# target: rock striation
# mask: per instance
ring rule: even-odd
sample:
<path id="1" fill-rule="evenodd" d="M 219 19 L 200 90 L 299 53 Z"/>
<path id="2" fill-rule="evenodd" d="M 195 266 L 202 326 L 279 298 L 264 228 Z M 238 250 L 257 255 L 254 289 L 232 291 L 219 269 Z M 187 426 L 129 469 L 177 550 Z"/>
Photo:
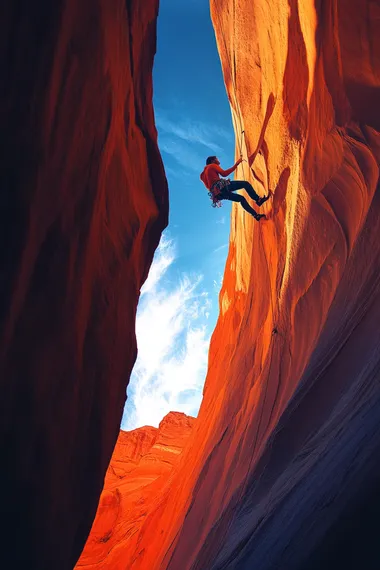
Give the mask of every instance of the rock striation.
<path id="1" fill-rule="evenodd" d="M 0 7 L 1 46 L 0 55 L 0 164 L 1 204 L 0 243 L 0 360 L 1 396 L 0 400 L 1 512 L 2 568 L 35 570 L 70 570 L 75 565 L 91 528 L 110 458 L 117 439 L 129 376 L 136 357 L 135 316 L 140 288 L 146 277 L 163 228 L 167 225 L 167 184 L 159 152 L 152 105 L 152 67 L 156 44 L 157 1 L 89 0 L 21 1 L 6 0 Z"/>
<path id="2" fill-rule="evenodd" d="M 243 154 L 248 162 L 241 165 L 237 178 L 249 178 L 261 195 L 271 189 L 275 196 L 262 207 L 271 219 L 259 224 L 241 209 L 233 209 L 230 244 L 220 299 L 220 317 L 210 345 L 209 366 L 202 405 L 189 441 L 157 503 L 144 521 L 133 555 L 125 560 L 127 570 L 251 570 L 318 570 L 322 568 L 379 568 L 380 561 L 375 530 L 380 512 L 380 349 L 380 195 L 379 186 L 380 132 L 380 3 L 368 0 L 285 1 L 211 0 L 211 10 L 238 140 L 243 130 Z"/>
<path id="3" fill-rule="evenodd" d="M 104 489 L 101 496 L 97 513 L 90 535 L 76 568 L 90 570 L 100 569 L 121 570 L 127 568 L 126 563 L 132 556 L 137 544 L 140 529 L 148 512 L 152 510 L 159 497 L 191 434 L 194 418 L 178 412 L 170 412 L 161 422 L 158 428 L 147 426 L 128 432 L 121 431 L 106 475 Z"/>

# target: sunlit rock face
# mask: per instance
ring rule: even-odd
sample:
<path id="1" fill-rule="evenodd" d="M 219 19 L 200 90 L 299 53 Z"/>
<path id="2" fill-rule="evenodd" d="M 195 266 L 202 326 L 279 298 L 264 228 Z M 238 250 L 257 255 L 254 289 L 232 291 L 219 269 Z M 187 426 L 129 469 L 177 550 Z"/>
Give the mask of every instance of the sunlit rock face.
<path id="1" fill-rule="evenodd" d="M 248 177 L 261 195 L 271 188 L 275 197 L 262 208 L 271 219 L 258 223 L 238 206 L 233 209 L 230 246 L 220 300 L 221 314 L 212 340 L 203 403 L 187 446 L 172 474 L 156 508 L 147 516 L 132 557 L 125 560 L 125 568 L 136 570 L 302 569 L 380 567 L 377 539 L 380 481 L 380 371 L 380 194 L 378 189 L 380 149 L 380 7 L 377 1 L 288 1 L 211 0 L 211 9 L 238 141 L 243 130 L 243 156 L 250 159 L 240 167 L 237 178 Z"/>
<path id="2" fill-rule="evenodd" d="M 128 380 L 136 356 L 135 314 L 140 288 L 146 276 L 163 227 L 167 224 L 167 185 L 157 145 L 153 114 L 151 73 L 155 48 L 157 0 L 114 0 L 91 0 L 19 1 L 7 0 L 1 5 L 0 96 L 1 183 L 0 266 L 1 337 L 1 396 L 0 401 L 2 550 L 1 567 L 14 569 L 71 570 L 81 553 L 93 521 L 104 479 L 118 434 Z"/>
<path id="3" fill-rule="evenodd" d="M 96 517 L 88 541 L 76 567 L 88 570 L 103 569 L 121 570 L 128 568 L 128 563 L 136 548 L 140 529 L 148 513 L 157 504 L 160 494 L 180 456 L 191 434 L 194 418 L 181 413 L 171 412 L 161 422 L 158 429 L 147 426 L 128 432 L 121 431 L 108 470 Z"/>

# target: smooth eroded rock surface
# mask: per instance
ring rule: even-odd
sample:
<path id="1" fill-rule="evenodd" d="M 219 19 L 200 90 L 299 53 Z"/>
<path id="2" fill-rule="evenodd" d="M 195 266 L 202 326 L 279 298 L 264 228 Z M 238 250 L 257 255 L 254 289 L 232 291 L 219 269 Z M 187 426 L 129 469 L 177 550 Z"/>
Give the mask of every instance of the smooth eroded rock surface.
<path id="1" fill-rule="evenodd" d="M 1 513 L 1 567 L 34 570 L 70 570 L 78 559 L 94 519 L 105 475 L 118 434 L 129 376 L 136 357 L 135 314 L 140 288 L 146 277 L 163 228 L 167 222 L 167 184 L 157 146 L 152 103 L 152 67 L 156 44 L 157 1 L 90 0 L 22 1 L 5 0 L 0 7 L 1 46 L 0 53 L 0 153 L 1 221 L 0 226 L 1 396 L 0 401 Z"/>
<path id="2" fill-rule="evenodd" d="M 129 570 L 219 570 L 223 569 L 298 570 L 345 567 L 379 568 L 380 561 L 375 530 L 379 519 L 380 462 L 378 450 L 380 442 L 380 207 L 379 178 L 380 142 L 380 7 L 378 1 L 287 1 L 211 0 L 211 9 L 238 141 L 244 129 L 243 153 L 249 161 L 240 167 L 236 178 L 249 178 L 261 195 L 272 188 L 275 197 L 261 208 L 271 219 L 259 224 L 239 207 L 233 209 L 230 246 L 220 300 L 221 315 L 212 339 L 204 399 L 189 442 L 157 504 L 142 527 L 135 552 L 124 563 Z"/>
<path id="3" fill-rule="evenodd" d="M 147 515 L 155 506 L 173 468 L 177 463 L 191 433 L 194 419 L 182 413 L 170 412 L 161 422 L 159 428 L 145 426 L 129 432 L 121 431 L 108 470 L 96 517 L 88 540 L 76 567 L 91 570 L 99 569 L 122 570 L 128 568 L 128 562 L 137 546 L 139 531 Z"/>

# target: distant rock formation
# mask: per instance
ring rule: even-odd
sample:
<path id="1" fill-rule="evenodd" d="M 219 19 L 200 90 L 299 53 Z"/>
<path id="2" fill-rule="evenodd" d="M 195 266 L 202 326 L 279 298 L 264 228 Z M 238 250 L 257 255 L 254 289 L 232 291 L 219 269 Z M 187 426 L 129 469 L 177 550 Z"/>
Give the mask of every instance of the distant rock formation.
<path id="1" fill-rule="evenodd" d="M 156 44 L 157 0 L 132 0 L 34 0 L 5 0 L 0 7 L 1 48 L 0 53 L 0 185 L 1 189 L 0 270 L 1 341 L 0 455 L 2 567 L 17 570 L 72 570 L 83 548 L 95 515 L 104 477 L 119 433 L 127 383 L 136 357 L 135 316 L 140 288 L 147 275 L 161 232 L 167 223 L 167 184 L 157 144 L 152 104 L 152 67 Z"/>
<path id="2" fill-rule="evenodd" d="M 121 431 L 108 469 L 103 492 L 101 496 L 97 514 L 86 546 L 76 568 L 110 570 L 121 568 L 127 568 L 126 563 L 131 557 L 136 548 L 140 529 L 148 513 L 156 504 L 163 487 L 168 483 L 169 476 L 190 436 L 194 419 L 181 413 L 171 411 L 161 422 L 158 429 L 147 426 L 128 432 Z"/>

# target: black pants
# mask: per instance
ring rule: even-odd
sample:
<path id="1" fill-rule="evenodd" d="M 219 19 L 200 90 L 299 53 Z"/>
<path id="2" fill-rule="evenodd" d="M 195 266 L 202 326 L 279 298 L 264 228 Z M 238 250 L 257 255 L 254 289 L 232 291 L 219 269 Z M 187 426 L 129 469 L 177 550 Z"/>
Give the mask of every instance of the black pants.
<path id="1" fill-rule="evenodd" d="M 240 203 L 244 209 L 256 218 L 258 213 L 250 206 L 245 197 L 239 194 L 234 194 L 234 192 L 240 189 L 244 189 L 255 202 L 259 197 L 249 182 L 245 181 L 234 180 L 229 183 L 225 190 L 218 195 L 219 201 L 224 199 Z"/>

